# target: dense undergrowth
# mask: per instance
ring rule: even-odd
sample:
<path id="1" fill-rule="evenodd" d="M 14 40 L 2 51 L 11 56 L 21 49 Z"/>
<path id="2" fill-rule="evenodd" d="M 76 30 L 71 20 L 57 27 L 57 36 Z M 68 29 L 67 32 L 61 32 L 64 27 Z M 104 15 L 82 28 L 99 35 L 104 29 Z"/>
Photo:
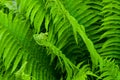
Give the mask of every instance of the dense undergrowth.
<path id="1" fill-rule="evenodd" d="M 120 68 L 119 70 L 120 64 L 120 0 L 0 0 L 0 80 L 120 80 Z"/>

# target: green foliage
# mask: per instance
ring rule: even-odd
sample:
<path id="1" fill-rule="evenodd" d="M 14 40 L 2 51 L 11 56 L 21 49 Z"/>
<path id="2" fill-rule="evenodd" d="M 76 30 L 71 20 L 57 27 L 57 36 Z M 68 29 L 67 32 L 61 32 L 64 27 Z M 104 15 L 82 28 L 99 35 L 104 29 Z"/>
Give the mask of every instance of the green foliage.
<path id="1" fill-rule="evenodd" d="M 119 8 L 120 0 L 0 0 L 0 80 L 120 80 L 120 68 L 119 70 L 120 60 L 120 29 L 119 31 L 120 25 L 119 23 L 120 19 L 120 12 Z"/>

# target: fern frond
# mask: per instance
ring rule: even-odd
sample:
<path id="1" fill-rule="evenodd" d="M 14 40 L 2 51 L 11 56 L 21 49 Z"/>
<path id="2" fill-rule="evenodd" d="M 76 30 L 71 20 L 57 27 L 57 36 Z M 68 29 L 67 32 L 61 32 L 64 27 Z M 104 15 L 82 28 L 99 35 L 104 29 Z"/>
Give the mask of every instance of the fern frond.
<path id="1" fill-rule="evenodd" d="M 40 54 L 46 53 L 44 49 L 42 48 L 40 48 L 44 50 L 39 53 L 40 47 L 34 42 L 32 34 L 33 34 L 33 32 L 30 28 L 30 22 L 23 17 L 23 15 L 19 14 L 21 15 L 11 12 L 8 14 L 6 14 L 1 11 L 0 12 L 0 44 L 0 57 L 3 61 L 4 67 L 3 71 L 1 71 L 2 79 L 7 80 L 11 80 L 15 79 L 14 75 L 15 75 L 14 73 L 19 70 L 23 63 L 27 61 L 29 63 L 25 66 L 31 68 L 26 68 L 25 71 L 26 75 L 33 77 L 38 78 L 35 80 L 39 80 L 41 78 L 37 76 L 41 75 L 40 74 L 40 72 L 42 77 L 41 80 L 44 78 L 54 80 L 58 77 L 52 76 L 55 75 L 51 72 L 54 70 L 53 67 L 48 67 L 49 61 L 49 59 L 45 61 L 42 61 L 42 59 L 46 58 L 49 57 L 45 54 L 40 57 L 40 55 L 38 56 L 38 54 Z M 44 73 L 44 71 L 49 70 L 49 68 L 51 68 L 49 72 Z M 37 66 L 35 65 L 42 64 L 43 64 L 43 62 L 45 62 L 44 65 Z M 32 64 L 32 66 L 28 66 L 31 64 Z M 42 57 L 42 56 L 46 56 L 43 58 Z M 42 72 L 38 71 L 41 70 Z M 41 67 L 41 69 L 38 68 Z M 37 56 L 35 56 L 36 54 Z M 32 63 L 31 61 L 32 59 Z M 34 64 L 33 62 L 34 60 Z M 46 68 L 45 66 L 46 64 Z M 47 75 L 49 76 L 46 76 Z M 49 78 L 50 77 L 52 78 Z"/>
<path id="2" fill-rule="evenodd" d="M 103 43 L 101 50 L 100 48 L 100 53 L 105 56 L 109 56 L 112 57 L 113 55 L 113 58 L 118 59 L 120 58 L 117 57 L 119 54 L 119 42 L 120 44 L 119 39 L 119 33 L 120 35 L 119 31 L 120 32 L 119 28 L 120 24 L 119 26 L 119 19 L 120 21 L 119 16 L 119 8 L 118 10 L 119 4 L 120 2 L 116 0 L 114 1 L 108 0 L 110 1 L 103 1 L 103 4 L 104 6 L 101 14 L 105 15 L 104 16 L 103 20 L 102 21 L 102 28 L 101 27 L 100 31 L 102 30 L 103 32 L 103 33 L 100 38 L 101 39 L 105 39 L 104 44 Z M 117 56 L 115 56 L 116 54 Z"/>
<path id="3" fill-rule="evenodd" d="M 17 10 L 21 13 L 25 15 L 23 16 L 26 16 L 27 19 L 30 19 L 32 25 L 33 23 L 34 25 L 35 32 L 39 33 L 41 30 L 40 29 L 42 28 L 40 28 L 45 17 L 46 11 L 44 4 L 45 6 L 45 2 L 41 0 L 35 0 L 37 1 L 29 0 L 26 0 L 18 2 L 19 9 Z"/>

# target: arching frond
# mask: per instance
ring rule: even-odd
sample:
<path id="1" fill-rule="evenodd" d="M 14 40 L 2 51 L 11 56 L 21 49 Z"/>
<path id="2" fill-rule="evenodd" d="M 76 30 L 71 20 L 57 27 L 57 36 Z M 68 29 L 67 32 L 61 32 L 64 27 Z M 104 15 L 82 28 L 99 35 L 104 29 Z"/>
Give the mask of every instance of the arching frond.
<path id="1" fill-rule="evenodd" d="M 103 16 L 104 18 L 102 20 L 102 28 L 98 31 L 104 31 L 100 38 L 101 39 L 105 39 L 104 44 L 103 43 L 101 50 L 100 48 L 100 52 L 102 55 L 112 57 L 113 55 L 113 58 L 118 59 L 120 58 L 116 56 L 119 56 L 119 42 L 120 44 L 119 39 L 119 31 L 120 33 L 119 26 L 120 26 L 119 23 L 119 12 L 118 14 L 119 10 L 119 4 L 120 2 L 116 0 L 114 1 L 110 1 L 112 0 L 106 1 L 104 0 L 103 2 L 104 8 L 103 6 L 102 12 L 101 14 L 105 15 Z"/>
<path id="2" fill-rule="evenodd" d="M 50 67 L 52 68 L 49 70 L 50 66 L 48 67 L 49 62 L 49 57 L 46 55 L 48 54 L 42 54 L 47 52 L 44 50 L 46 49 L 42 48 L 35 43 L 32 35 L 33 33 L 33 32 L 30 28 L 30 22 L 23 17 L 19 17 L 21 16 L 19 14 L 13 15 L 13 13 L 6 14 L 1 11 L 0 14 L 0 44 L 0 58 L 1 58 L 3 63 L 4 63 L 3 67 L 1 66 L 2 71 L 1 74 L 2 79 L 7 80 L 11 80 L 15 79 L 15 72 L 19 71 L 20 67 L 20 66 L 24 65 L 24 62 L 27 61 L 26 67 L 25 70 L 25 74 L 33 78 L 33 80 L 34 80 L 34 78 L 38 80 L 41 79 L 46 78 L 47 80 L 49 79 L 53 80 L 57 78 L 57 76 L 56 78 L 52 72 L 54 69 L 54 67 Z M 44 61 L 45 58 L 48 58 L 48 59 Z M 42 75 L 42 77 L 38 76 L 41 75 Z M 45 71 L 50 70 L 47 72 Z M 45 66 L 46 64 L 46 68 Z M 46 63 L 43 63 L 44 62 Z"/>

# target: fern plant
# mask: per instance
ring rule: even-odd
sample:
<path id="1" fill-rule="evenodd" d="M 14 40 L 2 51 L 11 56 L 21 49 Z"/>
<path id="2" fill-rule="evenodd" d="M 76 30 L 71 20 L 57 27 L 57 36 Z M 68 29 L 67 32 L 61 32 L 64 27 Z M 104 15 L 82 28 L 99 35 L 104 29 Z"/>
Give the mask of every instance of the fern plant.
<path id="1" fill-rule="evenodd" d="M 0 0 L 0 80 L 120 80 L 119 57 L 119 42 L 120 44 L 119 33 L 119 5 L 120 1 L 116 0 L 76 0 Z"/>

